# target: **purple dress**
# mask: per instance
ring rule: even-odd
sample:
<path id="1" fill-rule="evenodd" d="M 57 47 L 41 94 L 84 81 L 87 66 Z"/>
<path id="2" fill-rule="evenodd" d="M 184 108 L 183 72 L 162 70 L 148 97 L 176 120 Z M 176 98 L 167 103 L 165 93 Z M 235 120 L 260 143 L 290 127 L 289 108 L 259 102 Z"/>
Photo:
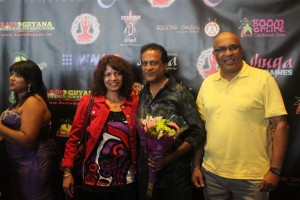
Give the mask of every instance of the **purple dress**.
<path id="1" fill-rule="evenodd" d="M 24 148 L 8 142 L 6 140 L 6 146 L 10 164 L 11 174 L 11 196 L 13 200 L 17 199 L 28 200 L 52 200 L 56 199 L 57 192 L 58 158 L 57 149 L 54 141 L 48 138 L 49 130 L 49 125 L 45 124 L 42 127 L 35 145 L 30 148 Z M 19 113 L 9 110 L 5 110 L 1 116 L 1 122 L 6 126 L 12 129 L 19 130 L 21 123 L 21 117 Z"/>

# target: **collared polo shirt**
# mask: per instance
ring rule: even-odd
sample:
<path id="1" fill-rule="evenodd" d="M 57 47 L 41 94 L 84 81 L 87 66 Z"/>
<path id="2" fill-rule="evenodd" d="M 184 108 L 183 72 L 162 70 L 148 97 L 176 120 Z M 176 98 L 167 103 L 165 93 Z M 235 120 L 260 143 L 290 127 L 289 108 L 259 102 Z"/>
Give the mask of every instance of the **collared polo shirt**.
<path id="1" fill-rule="evenodd" d="M 269 122 L 268 118 L 287 114 L 280 91 L 273 77 L 266 71 L 249 66 L 243 60 L 243 66 L 241 70 L 233 80 L 228 81 L 221 77 L 220 71 L 204 79 L 197 98 L 197 103 L 201 116 L 206 123 L 207 137 L 203 162 L 203 167 L 209 171 L 223 177 L 237 179 L 262 179 L 270 167 L 271 147 L 271 134 L 268 134 Z"/>

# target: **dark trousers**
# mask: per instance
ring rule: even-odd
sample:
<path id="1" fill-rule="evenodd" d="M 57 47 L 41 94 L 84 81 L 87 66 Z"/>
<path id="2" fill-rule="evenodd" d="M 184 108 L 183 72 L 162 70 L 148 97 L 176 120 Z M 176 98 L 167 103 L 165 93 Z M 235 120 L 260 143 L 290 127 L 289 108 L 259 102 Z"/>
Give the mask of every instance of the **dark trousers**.
<path id="1" fill-rule="evenodd" d="M 79 200 L 138 200 L 137 196 L 137 192 L 136 188 L 128 190 L 114 192 L 104 193 L 99 193 L 83 191 L 82 190 L 78 191 L 79 196 Z"/>
<path id="2" fill-rule="evenodd" d="M 180 183 L 180 184 L 169 186 L 171 187 L 166 187 L 162 188 L 154 187 L 153 194 L 152 198 L 149 199 L 154 200 L 192 200 L 193 188 L 193 187 L 190 180 L 186 180 L 186 181 Z"/>
<path id="3" fill-rule="evenodd" d="M 9 163 L 5 146 L 4 141 L 0 141 L 0 200 L 6 200 L 10 199 L 10 170 Z"/>

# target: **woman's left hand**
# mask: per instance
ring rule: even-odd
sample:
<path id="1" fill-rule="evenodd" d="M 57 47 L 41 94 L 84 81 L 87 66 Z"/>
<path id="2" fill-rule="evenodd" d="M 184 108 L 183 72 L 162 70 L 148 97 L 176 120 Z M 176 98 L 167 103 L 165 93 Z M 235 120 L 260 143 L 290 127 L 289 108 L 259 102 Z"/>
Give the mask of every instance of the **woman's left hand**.
<path id="1" fill-rule="evenodd" d="M 73 177 L 71 173 L 67 173 L 69 174 L 65 174 L 63 180 L 63 189 L 66 195 L 69 197 L 73 198 L 74 190 L 74 181 Z"/>

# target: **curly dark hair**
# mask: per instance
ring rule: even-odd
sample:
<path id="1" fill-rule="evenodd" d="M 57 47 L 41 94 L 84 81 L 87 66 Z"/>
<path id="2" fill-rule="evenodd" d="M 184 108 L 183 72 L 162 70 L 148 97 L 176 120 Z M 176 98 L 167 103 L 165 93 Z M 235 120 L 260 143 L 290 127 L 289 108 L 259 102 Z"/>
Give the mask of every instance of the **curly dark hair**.
<path id="1" fill-rule="evenodd" d="M 26 61 L 21 61 L 13 63 L 10 67 L 9 70 L 10 73 L 14 72 L 19 74 L 20 76 L 24 78 L 30 89 L 26 93 L 22 99 L 18 99 L 18 95 L 15 95 L 16 99 L 14 106 L 18 103 L 22 105 L 26 100 L 27 98 L 36 94 L 40 95 L 44 100 L 46 103 L 48 107 L 49 105 L 47 94 L 47 89 L 44 84 L 42 76 L 42 72 L 38 65 L 33 61 L 31 60 L 24 60 Z"/>
<path id="2" fill-rule="evenodd" d="M 122 87 L 120 91 L 121 96 L 129 99 L 133 88 L 134 78 L 134 77 L 131 66 L 126 60 L 121 57 L 113 55 L 107 55 L 100 59 L 100 60 L 95 70 L 93 75 L 92 88 L 92 95 L 96 96 L 99 95 L 105 95 L 107 92 L 107 88 L 105 87 L 104 80 L 104 75 L 106 68 L 108 65 L 114 69 L 115 70 L 120 71 L 123 76 L 123 80 Z"/>

